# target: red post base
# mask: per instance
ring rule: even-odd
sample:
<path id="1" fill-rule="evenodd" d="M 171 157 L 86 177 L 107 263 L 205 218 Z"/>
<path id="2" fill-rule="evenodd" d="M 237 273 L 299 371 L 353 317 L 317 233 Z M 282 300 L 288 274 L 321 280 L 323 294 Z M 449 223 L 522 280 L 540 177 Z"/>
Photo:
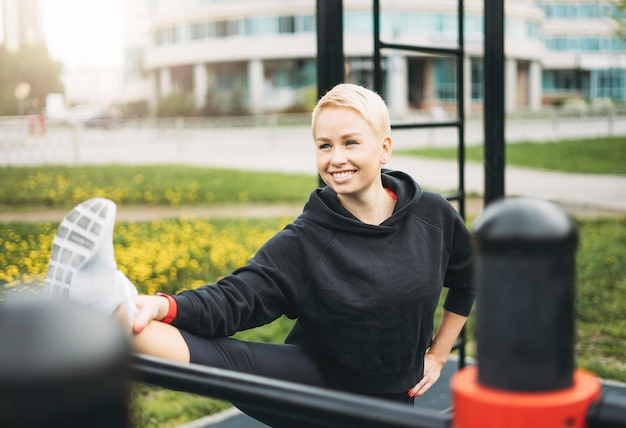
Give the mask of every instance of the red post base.
<path id="1" fill-rule="evenodd" d="M 451 386 L 454 408 L 453 428 L 585 428 L 587 411 L 592 402 L 601 397 L 601 385 L 597 378 L 578 369 L 574 374 L 574 385 L 569 388 L 556 391 L 533 393 L 512 392 L 485 387 L 477 382 L 478 369 L 475 365 L 463 369 L 455 374 L 451 381 Z"/>

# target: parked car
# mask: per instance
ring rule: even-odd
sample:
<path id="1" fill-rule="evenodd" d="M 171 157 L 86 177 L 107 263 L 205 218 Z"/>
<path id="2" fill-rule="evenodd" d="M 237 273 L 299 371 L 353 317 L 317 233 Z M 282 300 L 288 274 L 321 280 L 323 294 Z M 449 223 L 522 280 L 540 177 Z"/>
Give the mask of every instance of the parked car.
<path id="1" fill-rule="evenodd" d="M 85 128 L 91 128 L 110 129 L 115 128 L 121 125 L 123 121 L 121 116 L 108 113 L 101 113 L 90 117 L 84 121 Z"/>

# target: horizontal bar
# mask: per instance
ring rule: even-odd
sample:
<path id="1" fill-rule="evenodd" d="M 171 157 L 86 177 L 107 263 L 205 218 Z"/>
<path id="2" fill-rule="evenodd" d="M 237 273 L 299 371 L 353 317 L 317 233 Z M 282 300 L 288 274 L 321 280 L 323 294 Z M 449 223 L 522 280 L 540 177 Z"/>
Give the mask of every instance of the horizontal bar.
<path id="1" fill-rule="evenodd" d="M 586 420 L 588 428 L 611 428 L 626 427 L 626 403 L 622 396 L 609 396 L 607 395 L 591 405 L 588 411 Z"/>
<path id="2" fill-rule="evenodd" d="M 426 122 L 404 123 L 392 123 L 391 125 L 392 129 L 426 128 L 441 127 L 456 127 L 460 126 L 461 122 L 459 121 L 448 121 L 444 122 Z"/>
<path id="3" fill-rule="evenodd" d="M 388 43 L 381 41 L 380 44 L 380 48 L 394 49 L 401 50 L 434 54 L 453 56 L 458 56 L 462 53 L 461 49 L 457 48 L 440 48 L 428 46 L 411 45 L 392 43 Z"/>
<path id="4" fill-rule="evenodd" d="M 329 427 L 381 427 L 448 428 L 451 424 L 451 416 L 436 411 L 384 400 L 335 391 L 226 370 L 192 364 L 183 364 L 139 354 L 133 354 L 131 358 L 131 371 L 133 379 L 139 382 L 228 401 L 250 410 L 255 410 L 269 414 L 291 417 Z"/>
<path id="5" fill-rule="evenodd" d="M 457 201 L 462 199 L 464 195 L 464 192 L 462 191 L 457 191 L 459 192 L 450 193 L 443 195 L 448 201 Z"/>
<path id="6" fill-rule="evenodd" d="M 457 350 L 462 347 L 462 346 L 466 344 L 464 343 L 467 342 L 463 339 L 458 339 L 454 344 L 452 348 L 453 352 L 455 350 Z"/>

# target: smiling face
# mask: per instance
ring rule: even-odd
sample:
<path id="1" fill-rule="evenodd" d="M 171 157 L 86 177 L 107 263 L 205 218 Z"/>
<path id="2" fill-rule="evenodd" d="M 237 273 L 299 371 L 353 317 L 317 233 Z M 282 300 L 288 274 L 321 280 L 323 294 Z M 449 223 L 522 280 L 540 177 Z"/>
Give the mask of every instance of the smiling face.
<path id="1" fill-rule="evenodd" d="M 314 129 L 317 167 L 322 180 L 340 196 L 365 200 L 369 195 L 373 195 L 382 188 L 380 172 L 382 166 L 386 163 L 391 151 L 391 140 L 389 136 L 379 136 L 359 112 L 348 107 L 327 106 L 319 111 Z"/>

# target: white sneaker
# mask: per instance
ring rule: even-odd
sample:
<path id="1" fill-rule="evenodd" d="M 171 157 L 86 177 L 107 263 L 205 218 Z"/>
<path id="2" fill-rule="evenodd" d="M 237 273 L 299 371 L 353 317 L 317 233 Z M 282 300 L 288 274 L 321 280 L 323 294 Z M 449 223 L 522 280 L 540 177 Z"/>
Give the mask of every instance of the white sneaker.
<path id="1" fill-rule="evenodd" d="M 115 221 L 116 209 L 114 202 L 101 198 L 94 198 L 77 205 L 62 221 L 54 237 L 48 270 L 42 294 L 47 297 L 69 300 L 92 307 L 106 314 L 113 314 L 121 304 L 125 307 L 130 322 L 138 312 L 133 299 L 137 294 L 136 288 L 117 267 L 114 257 L 113 244 L 113 230 Z"/>

